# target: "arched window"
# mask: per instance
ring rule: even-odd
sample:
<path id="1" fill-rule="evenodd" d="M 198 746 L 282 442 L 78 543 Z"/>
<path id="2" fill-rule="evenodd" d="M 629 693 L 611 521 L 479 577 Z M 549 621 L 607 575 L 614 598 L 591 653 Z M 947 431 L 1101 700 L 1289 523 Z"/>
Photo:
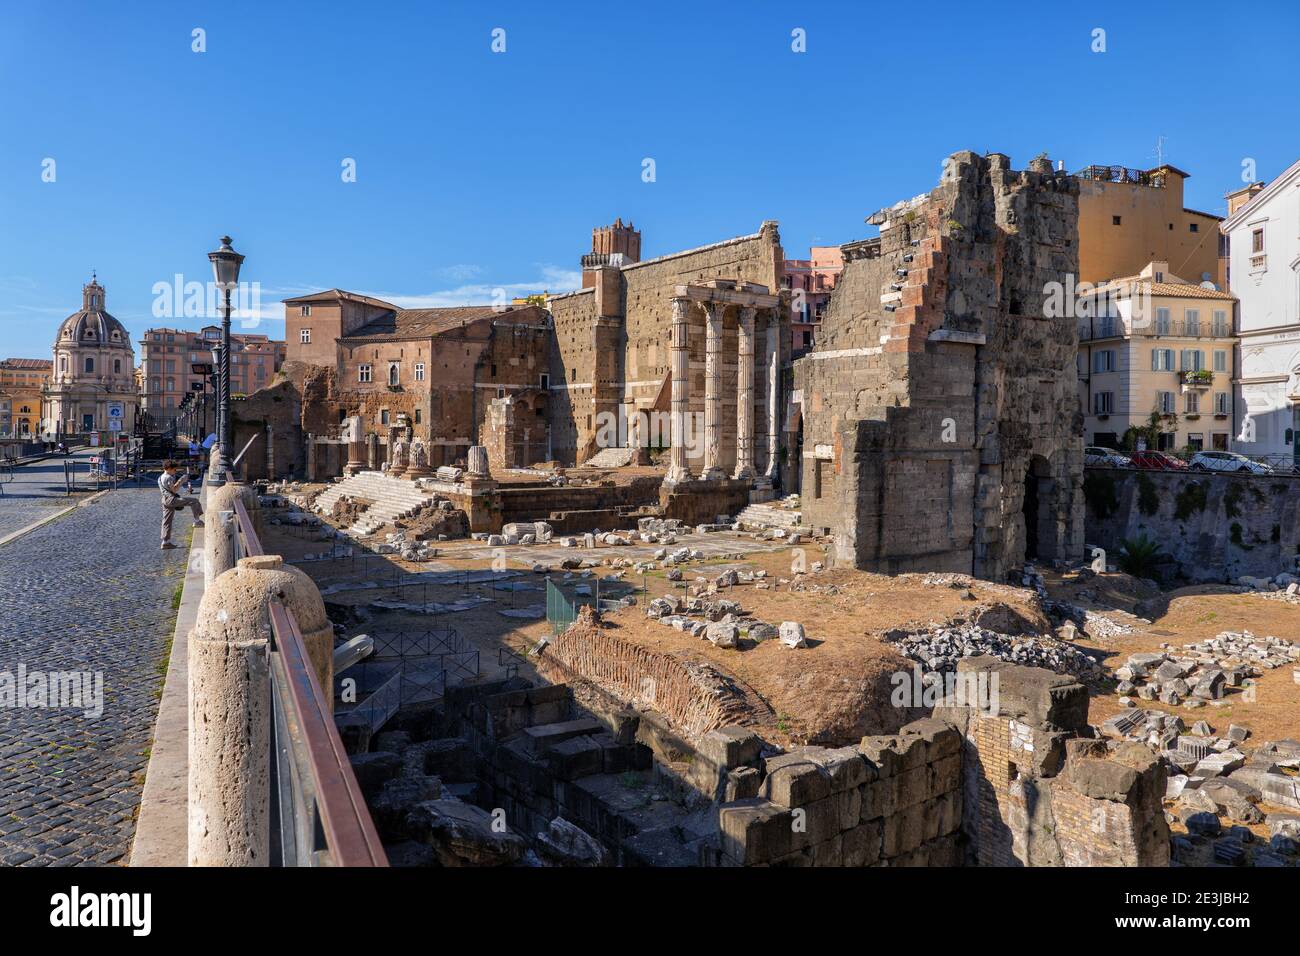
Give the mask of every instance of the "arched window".
<path id="1" fill-rule="evenodd" d="M 95 369 L 94 361 L 94 357 L 86 357 L 84 361 L 84 372 L 89 373 L 93 373 Z"/>
<path id="2" fill-rule="evenodd" d="M 114 359 L 114 374 L 121 374 L 121 359 Z"/>
<path id="3" fill-rule="evenodd" d="M 395 363 L 390 365 L 389 372 L 389 386 L 395 386 L 399 384 L 399 366 Z"/>
<path id="4" fill-rule="evenodd" d="M 67 369 L 67 356 L 60 356 L 60 365 L 59 369 L 61 373 L 66 373 Z"/>

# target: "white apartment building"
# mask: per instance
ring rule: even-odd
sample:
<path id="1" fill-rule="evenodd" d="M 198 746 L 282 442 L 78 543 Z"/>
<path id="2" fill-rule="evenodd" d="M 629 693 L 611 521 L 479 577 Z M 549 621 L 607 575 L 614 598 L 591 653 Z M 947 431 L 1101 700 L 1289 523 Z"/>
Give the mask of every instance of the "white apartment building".
<path id="1" fill-rule="evenodd" d="M 1252 456 L 1278 456 L 1300 461 L 1300 346 L 1300 160 L 1266 186 L 1229 195 L 1231 211 L 1233 198 L 1254 191 L 1250 199 L 1230 214 L 1220 227 L 1228 242 L 1229 287 L 1239 302 L 1239 354 L 1233 450 Z"/>

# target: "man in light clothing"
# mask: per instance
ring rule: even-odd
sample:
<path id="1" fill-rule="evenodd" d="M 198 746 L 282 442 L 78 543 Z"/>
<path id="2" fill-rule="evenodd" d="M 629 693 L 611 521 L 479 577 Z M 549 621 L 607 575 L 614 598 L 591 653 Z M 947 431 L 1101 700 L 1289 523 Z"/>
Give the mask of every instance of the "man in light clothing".
<path id="1" fill-rule="evenodd" d="M 189 507 L 193 515 L 195 527 L 203 527 L 202 509 L 198 499 L 194 497 L 182 496 L 177 489 L 183 484 L 186 491 L 190 491 L 190 480 L 188 474 L 182 478 L 178 473 L 178 462 L 168 459 L 158 482 L 162 498 L 162 520 L 161 525 L 162 549 L 173 549 L 177 546 L 170 541 L 174 516 L 177 511 Z"/>

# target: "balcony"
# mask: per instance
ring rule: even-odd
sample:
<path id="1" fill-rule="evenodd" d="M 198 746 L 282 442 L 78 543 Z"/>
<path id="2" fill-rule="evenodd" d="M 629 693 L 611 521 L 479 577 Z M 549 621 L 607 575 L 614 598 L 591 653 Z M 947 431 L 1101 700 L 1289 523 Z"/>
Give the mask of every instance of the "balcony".
<path id="1" fill-rule="evenodd" d="M 1212 387 L 1214 373 L 1208 369 L 1184 370 L 1179 373 L 1184 392 L 1190 390 L 1204 390 Z"/>

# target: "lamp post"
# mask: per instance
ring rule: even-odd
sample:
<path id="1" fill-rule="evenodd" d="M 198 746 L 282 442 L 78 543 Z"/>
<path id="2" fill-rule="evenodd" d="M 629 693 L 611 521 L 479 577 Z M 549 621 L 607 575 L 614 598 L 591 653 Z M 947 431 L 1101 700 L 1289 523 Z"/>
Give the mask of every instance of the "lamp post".
<path id="1" fill-rule="evenodd" d="M 209 472 L 208 483 L 214 485 L 224 484 L 231 476 L 232 469 L 229 454 L 231 444 L 230 423 L 230 320 L 232 291 L 237 286 L 239 273 L 244 257 L 232 249 L 230 236 L 222 236 L 220 249 L 207 254 L 212 264 L 216 286 L 223 292 L 222 320 L 219 363 L 219 387 L 217 419 L 218 423 L 217 436 L 219 450 L 215 463 Z"/>

